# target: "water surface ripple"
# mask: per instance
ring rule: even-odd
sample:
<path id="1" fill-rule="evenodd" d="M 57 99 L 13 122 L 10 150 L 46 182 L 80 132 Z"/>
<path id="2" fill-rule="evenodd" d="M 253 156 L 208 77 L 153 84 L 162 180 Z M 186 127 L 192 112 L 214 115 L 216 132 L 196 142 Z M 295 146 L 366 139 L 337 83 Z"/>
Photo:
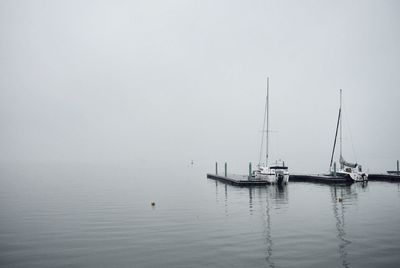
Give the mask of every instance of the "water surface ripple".
<path id="1" fill-rule="evenodd" d="M 308 183 L 291 183 L 284 187 L 240 188 L 205 179 L 205 170 L 186 166 L 179 169 L 165 169 L 156 176 L 143 169 L 130 167 L 62 166 L 8 166 L 2 165 L 0 171 L 0 267 L 271 267 L 398 267 L 400 260 L 400 189 L 397 183 L 370 182 L 365 184 L 339 185 L 334 186 Z M 156 201 L 155 208 L 149 204 Z"/>

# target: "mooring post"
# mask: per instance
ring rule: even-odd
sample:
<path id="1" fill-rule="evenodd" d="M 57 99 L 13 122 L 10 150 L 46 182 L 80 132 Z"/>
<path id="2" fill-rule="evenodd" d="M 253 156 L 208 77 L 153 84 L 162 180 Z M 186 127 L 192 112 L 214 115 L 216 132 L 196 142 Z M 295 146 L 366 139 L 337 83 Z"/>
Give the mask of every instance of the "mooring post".
<path id="1" fill-rule="evenodd" d="M 397 175 L 400 175 L 399 170 L 399 160 L 397 160 Z"/>
<path id="2" fill-rule="evenodd" d="M 250 161 L 249 163 L 249 177 L 251 177 L 252 173 L 252 165 Z"/>
<path id="3" fill-rule="evenodd" d="M 227 177 L 227 163 L 225 161 L 225 177 Z"/>
<path id="4" fill-rule="evenodd" d="M 218 164 L 219 163 L 215 162 L 215 174 L 218 175 Z"/>
<path id="5" fill-rule="evenodd" d="M 334 162 L 333 168 L 334 166 L 333 175 L 335 178 L 336 176 L 336 162 Z"/>

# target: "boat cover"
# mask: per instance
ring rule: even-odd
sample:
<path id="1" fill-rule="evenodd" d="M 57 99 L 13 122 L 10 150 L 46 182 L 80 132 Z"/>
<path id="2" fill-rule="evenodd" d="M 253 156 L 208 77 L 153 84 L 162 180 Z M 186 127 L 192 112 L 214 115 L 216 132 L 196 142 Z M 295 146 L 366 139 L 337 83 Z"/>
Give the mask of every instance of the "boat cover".
<path id="1" fill-rule="evenodd" d="M 356 163 L 354 163 L 346 162 L 344 158 L 341 156 L 340 159 L 340 163 L 345 166 L 353 168 L 355 168 L 359 165 Z"/>

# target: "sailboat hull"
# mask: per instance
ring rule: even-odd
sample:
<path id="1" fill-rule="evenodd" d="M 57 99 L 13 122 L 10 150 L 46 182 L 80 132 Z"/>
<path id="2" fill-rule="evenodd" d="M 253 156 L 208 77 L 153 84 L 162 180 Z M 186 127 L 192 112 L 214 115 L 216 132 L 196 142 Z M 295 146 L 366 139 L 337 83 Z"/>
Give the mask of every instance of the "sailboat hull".
<path id="1" fill-rule="evenodd" d="M 353 181 L 360 182 L 364 181 L 368 181 L 368 175 L 363 173 L 350 173 L 349 175 Z"/>
<path id="2" fill-rule="evenodd" d="M 352 172 L 341 171 L 337 172 L 337 175 L 345 178 L 350 181 L 359 182 L 369 181 L 368 180 L 368 174 L 364 173 L 356 172 Z"/>
<path id="3" fill-rule="evenodd" d="M 260 180 L 264 180 L 269 183 L 272 184 L 285 184 L 289 182 L 289 176 L 288 172 L 286 173 L 276 173 L 273 172 L 269 173 L 256 173 L 255 175 L 255 179 Z"/>

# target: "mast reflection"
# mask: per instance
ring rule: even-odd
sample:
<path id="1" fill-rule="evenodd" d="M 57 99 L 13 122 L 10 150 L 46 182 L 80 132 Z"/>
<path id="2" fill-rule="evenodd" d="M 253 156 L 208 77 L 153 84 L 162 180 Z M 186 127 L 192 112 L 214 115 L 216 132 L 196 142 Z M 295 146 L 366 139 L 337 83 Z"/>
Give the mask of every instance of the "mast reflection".
<path id="1" fill-rule="evenodd" d="M 265 209 L 259 210 L 261 211 L 262 233 L 264 239 L 265 251 L 265 259 L 268 267 L 275 267 L 275 263 L 273 259 L 273 249 L 272 224 L 272 218 L 273 206 L 279 206 L 288 202 L 288 189 L 286 185 L 270 185 L 266 187 L 259 187 L 249 188 L 249 207 L 250 215 L 253 215 L 254 210 L 253 209 L 254 206 L 253 201 L 255 194 L 259 202 L 260 207 Z"/>
<path id="2" fill-rule="evenodd" d="M 346 224 L 345 220 L 346 204 L 351 204 L 356 201 L 358 196 L 357 191 L 365 191 L 367 188 L 367 182 L 362 183 L 355 183 L 351 185 L 334 185 L 330 187 L 333 212 L 335 220 L 336 221 L 335 226 L 337 230 L 337 237 L 339 242 L 338 246 L 338 250 L 342 265 L 344 267 L 348 268 L 351 264 L 348 259 L 348 246 L 353 242 L 346 237 L 346 232 L 345 230 Z"/>
<path id="3" fill-rule="evenodd" d="M 275 267 L 275 264 L 272 259 L 273 244 L 271 232 L 271 225 L 270 204 L 270 197 L 268 194 L 266 197 L 266 204 L 265 217 L 264 214 L 262 218 L 263 220 L 263 224 L 264 228 L 263 232 L 265 240 L 266 248 L 266 261 L 270 268 L 271 267 Z"/>

